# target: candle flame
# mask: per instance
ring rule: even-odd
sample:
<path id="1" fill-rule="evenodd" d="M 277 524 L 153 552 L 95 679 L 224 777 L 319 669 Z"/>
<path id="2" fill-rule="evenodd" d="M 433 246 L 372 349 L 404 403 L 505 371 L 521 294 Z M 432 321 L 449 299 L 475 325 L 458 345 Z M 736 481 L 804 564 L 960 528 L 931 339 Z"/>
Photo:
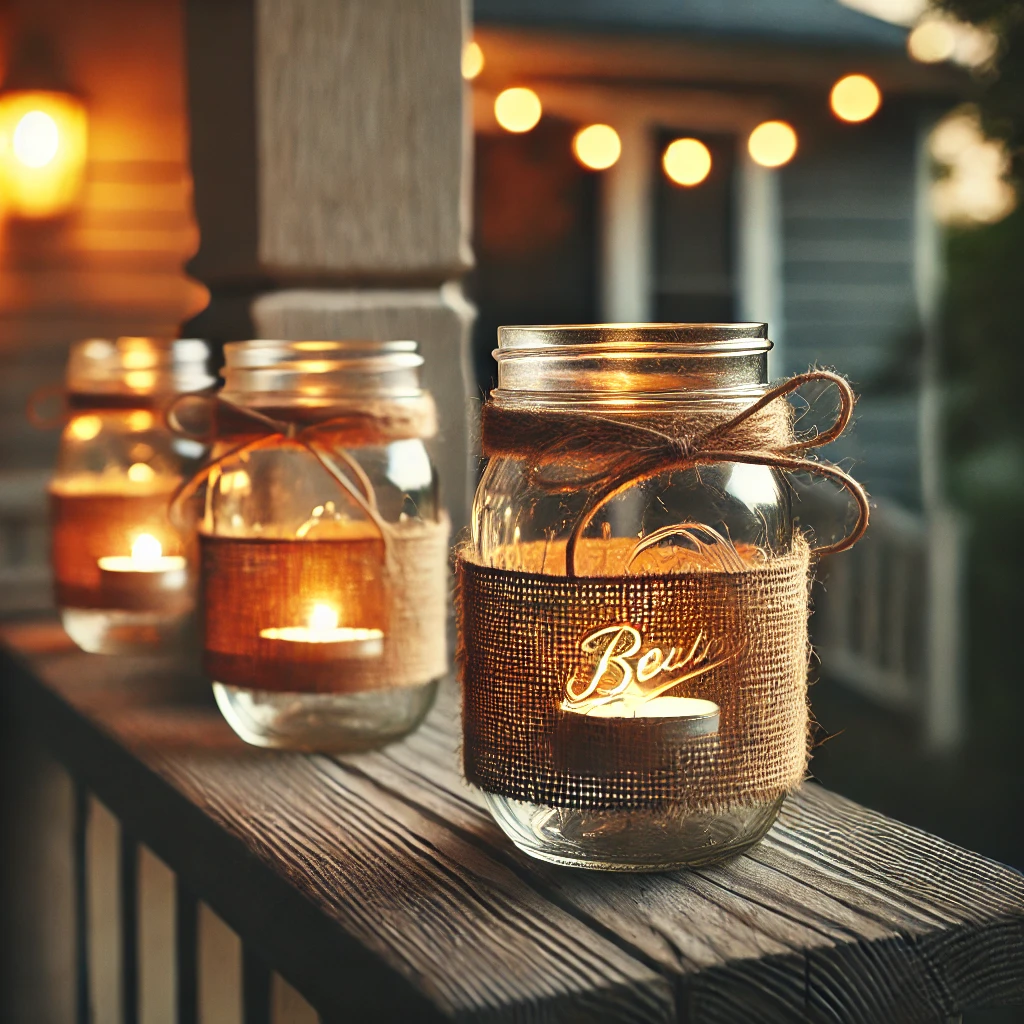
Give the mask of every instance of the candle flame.
<path id="1" fill-rule="evenodd" d="M 151 566 L 159 560 L 162 554 L 162 545 L 154 536 L 145 533 L 138 536 L 132 546 L 131 559 L 134 564 L 140 567 Z"/>
<path id="2" fill-rule="evenodd" d="M 325 631 L 333 630 L 338 627 L 339 615 L 336 609 L 324 603 L 315 603 L 312 609 L 309 619 L 311 629 Z"/>

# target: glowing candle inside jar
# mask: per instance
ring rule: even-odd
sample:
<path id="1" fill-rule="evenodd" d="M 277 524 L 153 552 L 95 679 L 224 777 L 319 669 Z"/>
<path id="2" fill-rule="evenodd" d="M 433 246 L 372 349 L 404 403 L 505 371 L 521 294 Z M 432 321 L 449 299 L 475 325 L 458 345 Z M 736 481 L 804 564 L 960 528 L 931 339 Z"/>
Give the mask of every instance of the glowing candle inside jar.
<path id="1" fill-rule="evenodd" d="M 297 645 L 316 645 L 316 655 L 324 660 L 381 656 L 383 649 L 383 631 L 374 628 L 339 626 L 339 612 L 329 604 L 315 603 L 310 614 L 308 626 L 271 627 L 260 630 L 260 638 L 273 644 L 273 648 L 281 657 L 294 658 L 298 653 Z"/>
<path id="2" fill-rule="evenodd" d="M 719 714 L 719 706 L 711 701 L 698 698 L 670 696 L 662 696 L 651 699 L 636 702 L 621 700 L 596 705 L 584 713 L 592 717 L 613 718 L 677 718 L 700 719 L 710 726 L 713 720 L 714 727 L 708 731 L 715 731 Z"/>
<path id="3" fill-rule="evenodd" d="M 163 608 L 169 604 L 179 602 L 188 588 L 188 570 L 186 557 L 178 555 L 164 555 L 160 541 L 151 534 L 143 533 L 134 540 L 130 556 L 105 556 L 98 559 L 101 581 L 101 589 L 108 606 L 129 609 Z"/>
<path id="4" fill-rule="evenodd" d="M 593 719 L 640 719 L 665 722 L 680 739 L 693 738 L 718 733 L 720 724 L 720 708 L 715 702 L 700 698 L 673 696 L 660 696 L 648 699 L 637 699 L 630 694 L 625 694 L 619 699 L 593 703 L 584 702 L 575 706 L 563 703 L 562 708 Z"/>

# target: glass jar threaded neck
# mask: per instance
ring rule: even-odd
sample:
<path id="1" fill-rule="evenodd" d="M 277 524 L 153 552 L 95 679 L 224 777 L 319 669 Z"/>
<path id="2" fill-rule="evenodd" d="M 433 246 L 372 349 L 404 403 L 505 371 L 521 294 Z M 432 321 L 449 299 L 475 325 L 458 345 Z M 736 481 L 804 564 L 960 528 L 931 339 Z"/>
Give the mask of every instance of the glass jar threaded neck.
<path id="1" fill-rule="evenodd" d="M 515 326 L 499 328 L 495 357 L 498 363 L 498 387 L 492 395 L 499 404 L 516 404 L 526 401 L 553 401 L 652 402 L 699 398 L 739 398 L 759 392 L 767 382 L 767 354 L 771 347 L 765 323 L 707 324 L 609 324 L 558 326 Z"/>
<path id="2" fill-rule="evenodd" d="M 419 376 L 423 361 L 415 341 L 288 341 L 259 339 L 225 345 L 225 364 L 221 372 L 224 381 L 223 398 L 242 405 L 328 405 L 340 401 L 376 398 L 389 399 L 417 398 L 423 394 Z"/>

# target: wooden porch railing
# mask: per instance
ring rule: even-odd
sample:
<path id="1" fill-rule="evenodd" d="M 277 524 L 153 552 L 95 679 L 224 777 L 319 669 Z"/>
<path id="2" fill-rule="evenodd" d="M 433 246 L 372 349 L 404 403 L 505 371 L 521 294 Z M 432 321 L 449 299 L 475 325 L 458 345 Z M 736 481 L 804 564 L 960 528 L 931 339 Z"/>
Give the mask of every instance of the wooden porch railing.
<path id="1" fill-rule="evenodd" d="M 334 757 L 257 751 L 237 741 L 187 667 L 159 658 L 112 659 L 78 653 L 53 621 L 23 621 L 0 630 L 4 712 L 19 732 L 45 741 L 75 780 L 73 859 L 78 1024 L 171 1021 L 233 1024 L 454 1019 L 480 1021 L 947 1021 L 972 1008 L 1024 1002 L 1024 879 L 1017 872 L 871 812 L 810 783 L 788 801 L 778 824 L 753 851 L 716 868 L 637 876 L 578 872 L 533 862 L 509 845 L 458 771 L 457 697 L 449 685 L 421 730 L 382 751 Z"/>
<path id="2" fill-rule="evenodd" d="M 926 516 L 911 512 L 894 503 L 880 501 L 872 514 L 872 526 L 864 540 L 842 558 L 828 559 L 822 568 L 822 583 L 817 589 L 813 624 L 815 645 L 820 651 L 824 672 L 885 708 L 907 713 L 919 723 L 926 747 L 935 752 L 952 750 L 961 742 L 965 731 L 961 653 L 965 646 L 966 617 L 963 608 L 965 530 L 954 511 L 940 508 Z"/>

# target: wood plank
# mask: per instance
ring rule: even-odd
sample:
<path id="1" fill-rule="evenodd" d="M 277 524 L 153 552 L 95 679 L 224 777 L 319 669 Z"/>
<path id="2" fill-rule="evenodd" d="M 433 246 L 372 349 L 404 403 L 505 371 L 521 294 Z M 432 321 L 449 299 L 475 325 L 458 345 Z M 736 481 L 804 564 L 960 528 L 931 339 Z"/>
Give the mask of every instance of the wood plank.
<path id="1" fill-rule="evenodd" d="M 251 292 L 265 291 L 267 278 L 316 283 L 401 282 L 409 278 L 434 285 L 462 274 L 471 264 L 468 242 L 469 180 L 460 59 L 467 10 L 462 0 L 293 0 L 259 0 L 229 4 L 186 0 L 192 167 L 202 244 L 190 269 L 206 283 L 244 282 Z"/>
<path id="2" fill-rule="evenodd" d="M 669 1021 L 675 1013 L 670 982 L 571 915 L 545 900 L 508 869 L 440 823 L 327 758 L 246 751 L 210 710 L 130 707 L 145 689 L 146 665 L 122 672 L 129 660 L 89 658 L 61 648 L 57 638 L 36 627 L 28 641 L 53 652 L 33 659 L 52 691 L 23 674 L 19 691 L 35 697 L 36 713 L 53 723 L 64 755 L 77 748 L 76 771 L 89 770 L 92 784 L 118 814 L 130 810 L 134 825 L 152 848 L 330 1020 L 345 1011 L 351 1019 L 430 1019 L 439 1013 L 480 1019 L 563 1019 L 582 1014 L 610 1021 Z M 103 727 L 98 731 L 55 694 L 58 690 Z M 153 771 L 135 762 L 123 742 Z"/>
<path id="3" fill-rule="evenodd" d="M 627 940 L 639 954 L 693 981 L 685 986 L 693 1019 L 730 1020 L 740 1005 L 781 1021 L 814 1009 L 830 1019 L 870 1021 L 947 1014 L 969 1007 L 1024 1000 L 1024 880 L 1014 871 L 860 807 L 811 784 L 786 803 L 779 822 L 764 841 L 746 855 L 716 867 L 649 877 L 608 876 L 596 887 L 589 876 L 539 864 L 514 850 L 490 819 L 479 795 L 462 780 L 455 758 L 458 746 L 453 695 L 450 690 L 423 729 L 403 743 L 372 754 L 351 755 L 341 760 L 408 799 L 419 802 L 534 878 L 537 888 Z"/>
<path id="4" fill-rule="evenodd" d="M 128 829 L 128 825 L 121 829 L 120 858 L 121 959 L 122 975 L 122 1010 L 124 1024 L 139 1024 L 140 1016 L 139 953 L 139 871 L 139 845 Z"/>
<path id="5" fill-rule="evenodd" d="M 381 1010 L 352 996 L 375 983 L 418 993 L 444 1014 L 484 1019 L 562 1019 L 585 1013 L 603 1020 L 778 1021 L 813 1019 L 861 1021 L 926 1019 L 1007 1002 L 1024 1002 L 1024 881 L 1018 873 L 809 785 L 788 801 L 778 824 L 751 853 L 715 867 L 645 876 L 594 874 L 539 864 L 512 848 L 458 772 L 457 694 L 449 685 L 421 730 L 382 751 L 333 758 L 245 751 L 212 710 L 167 706 L 171 667 L 91 658 L 63 649 L 54 630 L 28 625 L 6 633 L 35 654 L 18 690 L 46 697 L 50 720 L 62 710 L 83 764 L 99 748 L 129 771 L 128 747 L 155 775 L 136 764 L 131 788 L 100 777 L 90 783 L 128 807 L 145 793 L 147 841 L 213 903 L 330 1021 L 341 1014 L 328 997 L 343 991 L 353 1020 Z M 101 748 L 83 741 L 101 734 L 54 693 L 60 693 L 111 734 Z M 309 919 L 284 909 L 298 898 L 313 912 Z M 260 892 L 259 907 L 241 906 L 246 892 Z M 151 814 L 172 817 L 168 836 Z M 211 844 L 196 858 L 195 842 Z"/>
<path id="6" fill-rule="evenodd" d="M 257 153 L 259 181 L 259 256 L 265 266 L 292 273 L 371 274 L 420 273 L 439 281 L 462 274 L 471 264 L 467 234 L 469 197 L 463 109 L 465 90 L 460 71 L 466 9 L 461 0 L 347 0 L 257 0 L 255 7 Z M 324 131 L 324 117 L 330 117 L 332 130 Z"/>
<path id="7" fill-rule="evenodd" d="M 198 982 L 199 1024 L 242 1024 L 241 940 L 208 905 L 200 902 L 198 917 Z"/>
<path id="8" fill-rule="evenodd" d="M 118 1022 L 122 1020 L 121 995 L 119 876 L 120 827 L 116 819 L 105 806 L 93 797 L 90 801 L 88 847 L 87 851 L 89 888 L 88 901 L 91 1004 L 93 1019 L 97 1024 L 108 1021 Z"/>
<path id="9" fill-rule="evenodd" d="M 142 844 L 139 848 L 138 869 L 138 927 L 139 1015 L 140 1024 L 174 1024 L 177 1019 L 175 954 L 176 886 L 173 871 L 146 846 Z"/>
<path id="10" fill-rule="evenodd" d="M 319 1024 L 319 1017 L 316 1012 L 297 990 L 287 983 L 279 974 L 275 973 L 272 978 L 271 1001 L 271 1024 Z"/>

